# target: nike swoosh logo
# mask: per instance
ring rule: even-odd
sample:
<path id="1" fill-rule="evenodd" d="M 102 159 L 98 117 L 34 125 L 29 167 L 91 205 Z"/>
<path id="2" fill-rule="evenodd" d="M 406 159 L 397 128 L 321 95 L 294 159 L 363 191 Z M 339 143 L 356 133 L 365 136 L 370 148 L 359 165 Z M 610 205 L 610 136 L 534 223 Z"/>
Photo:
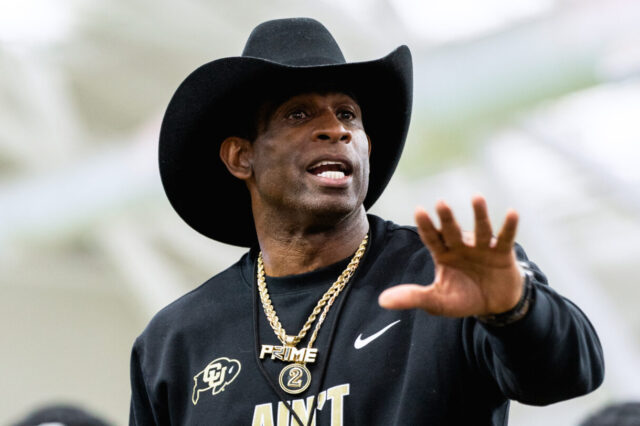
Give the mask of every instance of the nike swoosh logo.
<path id="1" fill-rule="evenodd" d="M 388 325 L 374 334 L 362 340 L 362 333 L 357 337 L 354 343 L 354 349 L 360 349 L 364 347 L 379 337 L 389 329 L 401 321 L 402 320 L 398 320 Z"/>

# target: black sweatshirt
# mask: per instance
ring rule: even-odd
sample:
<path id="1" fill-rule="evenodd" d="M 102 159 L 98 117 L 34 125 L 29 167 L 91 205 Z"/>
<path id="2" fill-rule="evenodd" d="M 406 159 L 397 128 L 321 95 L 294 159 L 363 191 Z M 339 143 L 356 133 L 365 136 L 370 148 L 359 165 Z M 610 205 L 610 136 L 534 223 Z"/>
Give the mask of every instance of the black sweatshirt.
<path id="1" fill-rule="evenodd" d="M 131 365 L 132 392 L 130 425 L 211 425 L 294 426 L 299 425 L 287 407 L 291 406 L 306 425 L 314 412 L 316 425 L 507 425 L 509 398 L 531 405 L 543 405 L 582 395 L 600 386 L 604 372 L 603 354 L 597 335 L 587 318 L 575 305 L 546 286 L 546 278 L 516 245 L 517 256 L 534 272 L 534 305 L 523 319 L 502 328 L 486 326 L 469 317 L 460 319 L 433 316 L 420 310 L 396 311 L 383 310 L 376 301 L 382 290 L 401 283 L 431 283 L 434 276 L 434 262 L 413 227 L 399 226 L 370 215 L 370 243 L 357 271 L 331 309 L 314 345 L 319 350 L 316 362 L 306 364 L 313 377 L 309 389 L 297 395 L 284 394 L 278 386 L 278 374 L 287 363 L 267 357 L 258 360 L 260 344 L 279 345 L 255 291 L 255 249 L 247 253 L 237 263 L 158 312 L 133 346 Z M 274 307 L 287 334 L 296 335 L 318 301 L 347 264 L 349 259 L 306 274 L 266 279 Z M 312 329 L 297 348 L 306 347 Z"/>

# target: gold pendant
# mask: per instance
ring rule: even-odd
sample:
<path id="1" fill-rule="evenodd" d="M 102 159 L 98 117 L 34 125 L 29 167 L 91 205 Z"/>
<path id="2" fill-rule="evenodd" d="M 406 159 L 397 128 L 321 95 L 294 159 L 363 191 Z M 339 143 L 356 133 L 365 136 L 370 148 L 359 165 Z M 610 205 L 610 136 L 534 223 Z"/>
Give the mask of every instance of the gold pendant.
<path id="1" fill-rule="evenodd" d="M 290 364 L 283 368 L 279 377 L 279 382 L 282 389 L 289 394 L 298 394 L 304 392 L 309 387 L 311 380 L 311 374 L 304 364 L 293 363 L 295 364 Z"/>
<path id="2" fill-rule="evenodd" d="M 298 350 L 294 347 L 289 346 L 267 345 L 263 344 L 261 348 L 259 359 L 263 359 L 267 356 L 274 360 L 279 360 L 287 362 L 304 363 L 312 363 L 316 361 L 317 353 L 317 348 L 303 348 Z"/>

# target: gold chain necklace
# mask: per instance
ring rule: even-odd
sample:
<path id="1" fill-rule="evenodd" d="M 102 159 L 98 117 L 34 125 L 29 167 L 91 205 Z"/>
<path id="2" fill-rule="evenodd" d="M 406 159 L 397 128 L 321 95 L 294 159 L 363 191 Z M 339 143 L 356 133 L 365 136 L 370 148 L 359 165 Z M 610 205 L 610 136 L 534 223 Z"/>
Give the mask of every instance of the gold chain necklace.
<path id="1" fill-rule="evenodd" d="M 304 364 L 315 362 L 317 355 L 317 349 L 312 347 L 329 310 L 337 297 L 344 288 L 356 270 L 367 246 L 368 236 L 366 234 L 359 247 L 348 265 L 338 278 L 324 294 L 318 302 L 300 331 L 296 336 L 287 335 L 274 309 L 269 296 L 266 284 L 262 252 L 259 253 L 257 261 L 257 284 L 261 302 L 268 321 L 282 345 L 261 345 L 260 360 L 270 354 L 271 358 L 293 363 L 283 368 L 279 377 L 280 386 L 285 391 L 292 394 L 298 394 L 307 389 L 311 381 L 311 374 Z M 298 350 L 296 346 L 306 335 L 320 313 L 318 320 L 306 348 Z"/>

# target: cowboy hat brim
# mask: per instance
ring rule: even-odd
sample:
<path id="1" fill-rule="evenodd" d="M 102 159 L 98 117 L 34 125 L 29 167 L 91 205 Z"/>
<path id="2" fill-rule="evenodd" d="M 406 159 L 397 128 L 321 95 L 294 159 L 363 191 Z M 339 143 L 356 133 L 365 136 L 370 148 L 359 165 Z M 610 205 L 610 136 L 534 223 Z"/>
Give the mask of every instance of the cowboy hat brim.
<path id="1" fill-rule="evenodd" d="M 253 117 L 252 112 L 267 93 L 284 92 L 294 94 L 318 89 L 343 91 L 354 95 L 362 110 L 364 127 L 372 143 L 368 192 L 363 203 L 366 209 L 372 206 L 382 193 L 394 172 L 402 152 L 410 121 L 412 98 L 412 67 L 410 50 L 405 46 L 401 46 L 385 57 L 372 61 L 314 66 L 292 66 L 246 56 L 224 58 L 210 62 L 193 71 L 179 87 L 170 101 L 161 126 L 159 146 L 159 159 L 161 179 L 170 203 L 181 217 L 195 230 L 217 241 L 239 246 L 250 247 L 257 243 L 249 193 L 244 182 L 231 175 L 219 157 L 220 144 L 227 136 L 239 136 L 240 128 L 251 124 L 242 121 L 242 117 Z"/>

